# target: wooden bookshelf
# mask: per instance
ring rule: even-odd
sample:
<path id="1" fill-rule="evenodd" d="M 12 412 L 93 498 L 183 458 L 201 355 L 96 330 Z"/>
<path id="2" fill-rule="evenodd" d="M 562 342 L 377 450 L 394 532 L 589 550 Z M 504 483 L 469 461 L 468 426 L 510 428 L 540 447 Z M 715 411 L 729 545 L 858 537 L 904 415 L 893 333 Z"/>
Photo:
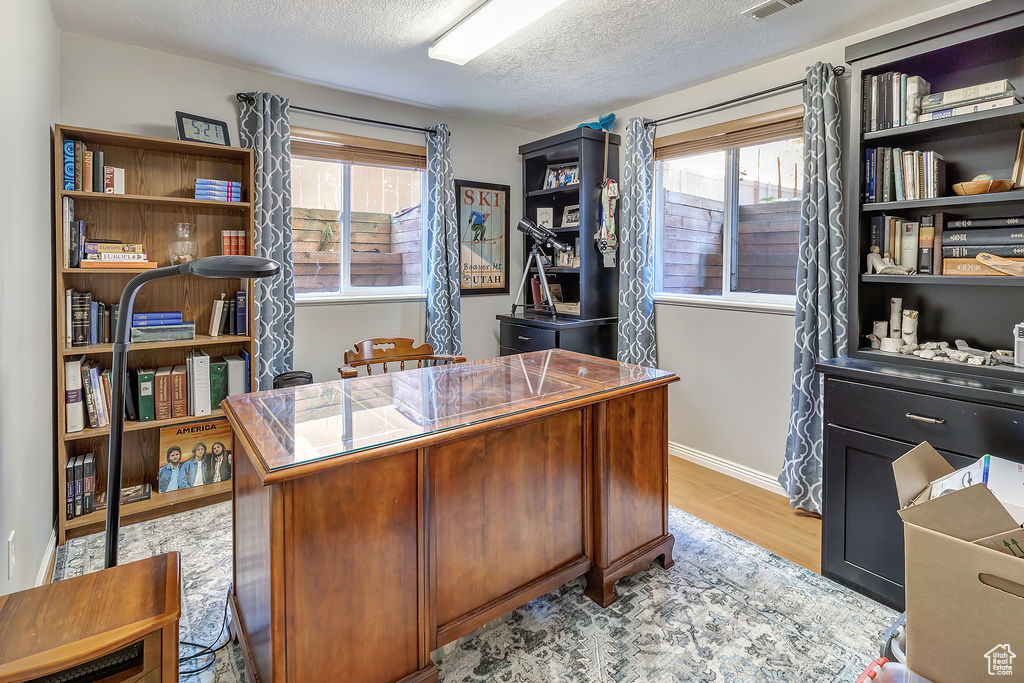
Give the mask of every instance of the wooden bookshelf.
<path id="1" fill-rule="evenodd" d="M 56 452 L 58 525 L 58 542 L 104 529 L 104 510 L 70 519 L 65 518 L 65 465 L 69 457 L 92 451 L 96 457 L 96 491 L 105 491 L 109 427 L 90 428 L 70 433 L 66 432 L 64 362 L 82 356 L 98 360 L 104 367 L 110 367 L 112 343 L 65 347 L 65 290 L 89 291 L 95 300 L 110 304 L 118 302 L 121 290 L 132 276 L 145 271 L 134 268 L 92 269 L 64 268 L 63 201 L 66 196 L 74 201 L 74 219 L 86 221 L 88 236 L 143 243 L 150 258 L 160 266 L 169 265 L 168 246 L 178 222 L 193 223 L 200 257 L 221 254 L 221 229 L 244 230 L 248 251 L 253 252 L 253 156 L 251 150 L 58 125 L 54 127 L 55 338 L 57 438 Z M 223 414 L 219 408 L 208 415 L 125 423 L 122 479 L 125 486 L 150 482 L 154 491 L 152 499 L 124 505 L 121 523 L 131 523 L 231 498 L 231 481 L 163 494 L 157 493 L 159 430 L 164 427 L 221 418 Z M 214 299 L 244 289 L 252 302 L 251 281 L 182 276 L 143 286 L 135 300 L 135 310 L 182 310 L 184 320 L 196 322 L 197 331 L 207 329 Z M 198 333 L 195 339 L 132 344 L 128 362 L 130 368 L 181 365 L 191 349 L 204 349 L 212 356 L 234 355 L 245 349 L 252 357 L 255 351 L 252 334 L 211 336 Z M 104 151 L 104 165 L 125 168 L 125 195 L 64 190 L 62 142 L 65 138 L 82 141 L 90 151 Z M 196 177 L 216 178 L 241 182 L 243 202 L 229 202 L 193 199 L 192 194 Z M 249 305 L 247 329 L 253 330 L 253 307 Z"/>

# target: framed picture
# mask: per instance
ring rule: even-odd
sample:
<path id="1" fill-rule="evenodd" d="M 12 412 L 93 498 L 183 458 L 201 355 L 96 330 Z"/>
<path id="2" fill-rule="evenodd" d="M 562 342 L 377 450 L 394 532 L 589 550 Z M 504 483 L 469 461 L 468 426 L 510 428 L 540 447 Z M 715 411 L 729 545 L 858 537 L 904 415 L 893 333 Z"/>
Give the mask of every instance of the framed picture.
<path id="1" fill-rule="evenodd" d="M 233 435 L 226 419 L 211 420 L 161 428 L 159 438 L 159 451 L 157 461 L 157 492 L 162 493 L 230 480 L 232 471 L 231 447 Z"/>
<path id="2" fill-rule="evenodd" d="M 576 205 L 569 205 L 564 208 L 560 227 L 578 227 L 580 224 L 580 208 L 578 204 Z"/>
<path id="3" fill-rule="evenodd" d="M 541 227 L 552 228 L 554 227 L 553 210 L 552 206 L 544 208 L 542 207 L 537 209 L 537 215 L 536 224 Z"/>
<path id="4" fill-rule="evenodd" d="M 509 294 L 508 268 L 509 260 L 509 204 L 510 186 L 455 179 L 457 202 L 456 209 L 460 238 L 460 290 L 462 295 L 491 294 Z"/>
<path id="5" fill-rule="evenodd" d="M 579 166 L 578 162 L 571 162 L 567 163 L 551 165 L 547 167 L 545 176 L 544 189 L 551 189 L 576 184 L 579 182 Z"/>
<path id="6" fill-rule="evenodd" d="M 562 288 L 561 284 L 557 283 L 549 283 L 549 290 L 551 295 L 552 303 L 563 303 L 563 295 Z"/>

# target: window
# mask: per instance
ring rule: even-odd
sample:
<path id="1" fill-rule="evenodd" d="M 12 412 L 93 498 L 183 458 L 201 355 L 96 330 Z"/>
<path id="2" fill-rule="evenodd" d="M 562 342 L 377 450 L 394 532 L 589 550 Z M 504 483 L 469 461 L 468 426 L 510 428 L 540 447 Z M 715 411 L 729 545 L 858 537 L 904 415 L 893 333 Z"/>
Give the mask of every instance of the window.
<path id="1" fill-rule="evenodd" d="M 714 126 L 656 140 L 655 199 L 656 291 L 663 295 L 710 297 L 758 303 L 789 304 L 793 301 L 797 263 L 803 174 L 802 159 L 803 147 L 801 113 L 792 109 L 718 126 Z"/>
<path id="2" fill-rule="evenodd" d="M 292 224 L 294 272 L 296 299 L 309 301 L 326 298 L 423 294 L 423 210 L 425 186 L 423 148 L 300 129 L 293 129 L 292 152 Z"/>

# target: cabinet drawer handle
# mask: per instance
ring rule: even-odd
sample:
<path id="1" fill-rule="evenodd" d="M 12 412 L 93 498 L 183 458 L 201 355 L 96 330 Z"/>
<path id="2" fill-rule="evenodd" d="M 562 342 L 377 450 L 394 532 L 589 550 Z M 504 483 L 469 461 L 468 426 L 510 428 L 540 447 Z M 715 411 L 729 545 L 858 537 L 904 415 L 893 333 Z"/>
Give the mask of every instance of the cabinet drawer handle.
<path id="1" fill-rule="evenodd" d="M 907 412 L 904 416 L 913 421 L 922 422 L 932 424 L 945 424 L 946 420 L 943 418 L 936 418 L 918 415 L 913 413 Z"/>
<path id="2" fill-rule="evenodd" d="M 518 338 L 519 340 L 524 341 L 530 341 L 532 337 L 519 335 Z"/>

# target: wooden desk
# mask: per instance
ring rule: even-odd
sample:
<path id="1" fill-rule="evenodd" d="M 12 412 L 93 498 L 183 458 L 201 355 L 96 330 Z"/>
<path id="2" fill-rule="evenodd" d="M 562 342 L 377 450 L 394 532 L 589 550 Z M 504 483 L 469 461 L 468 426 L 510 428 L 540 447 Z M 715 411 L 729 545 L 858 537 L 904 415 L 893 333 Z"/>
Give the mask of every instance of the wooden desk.
<path id="1" fill-rule="evenodd" d="M 0 597 L 0 683 L 23 681 L 65 671 L 137 645 L 142 646 L 125 670 L 104 680 L 176 683 L 178 679 L 178 621 L 180 617 L 180 556 L 175 552 L 119 566 Z"/>
<path id="2" fill-rule="evenodd" d="M 264 681 L 433 681 L 438 677 L 429 652 L 576 577 L 587 574 L 586 595 L 605 607 L 614 601 L 613 583 L 658 558 L 669 567 L 674 539 L 667 531 L 667 384 L 678 379 L 674 374 L 555 349 L 481 361 L 229 397 L 222 404 L 234 430 L 234 619 L 251 678 Z"/>

